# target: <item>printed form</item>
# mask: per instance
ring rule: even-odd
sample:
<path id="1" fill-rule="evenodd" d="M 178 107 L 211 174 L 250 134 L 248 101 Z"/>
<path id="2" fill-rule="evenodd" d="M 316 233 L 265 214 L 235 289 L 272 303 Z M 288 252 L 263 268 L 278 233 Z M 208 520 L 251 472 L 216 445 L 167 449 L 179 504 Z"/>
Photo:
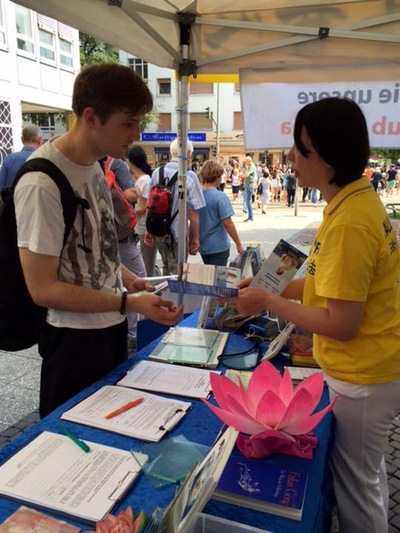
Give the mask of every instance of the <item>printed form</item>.
<path id="1" fill-rule="evenodd" d="M 85 520 L 94 522 L 103 519 L 130 486 L 141 470 L 139 463 L 135 460 L 130 452 L 103 445 L 87 442 L 91 451 L 87 453 L 66 436 L 44 431 L 0 467 L 0 493 L 13 498 L 54 510 Z"/>

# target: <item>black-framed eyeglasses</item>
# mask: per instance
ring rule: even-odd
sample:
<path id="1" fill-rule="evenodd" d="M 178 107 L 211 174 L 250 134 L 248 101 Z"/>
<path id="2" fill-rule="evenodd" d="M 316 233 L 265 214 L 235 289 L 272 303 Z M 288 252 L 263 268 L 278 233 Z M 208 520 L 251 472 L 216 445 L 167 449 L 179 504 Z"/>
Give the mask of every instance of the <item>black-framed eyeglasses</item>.
<path id="1" fill-rule="evenodd" d="M 246 351 L 223 354 L 218 357 L 219 361 L 225 368 L 237 370 L 250 370 L 256 368 L 260 362 L 263 352 L 262 348 L 261 343 L 257 346 L 253 346 Z"/>

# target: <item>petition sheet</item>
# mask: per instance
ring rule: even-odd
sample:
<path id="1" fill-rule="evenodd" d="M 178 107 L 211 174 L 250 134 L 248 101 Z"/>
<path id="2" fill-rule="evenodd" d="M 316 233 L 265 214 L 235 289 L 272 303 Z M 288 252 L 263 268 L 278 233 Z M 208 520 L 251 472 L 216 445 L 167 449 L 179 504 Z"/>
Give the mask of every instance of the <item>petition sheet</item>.
<path id="1" fill-rule="evenodd" d="M 148 361 L 141 361 L 135 365 L 117 385 L 159 392 L 196 398 L 207 398 L 211 392 L 210 377 L 210 370 L 174 365 L 167 365 L 163 363 Z"/>
<path id="2" fill-rule="evenodd" d="M 156 442 L 160 440 L 167 431 L 171 430 L 186 413 L 191 406 L 191 403 L 162 397 L 137 390 L 119 386 L 104 386 L 71 409 L 63 413 L 61 418 L 67 420 L 90 426 L 99 428 L 143 440 Z M 105 418 L 112 413 L 138 400 L 142 402 L 122 411 L 116 416 Z"/>
<path id="3" fill-rule="evenodd" d="M 43 432 L 3 464 L 0 469 L 0 491 L 4 495 L 51 509 L 93 522 L 103 519 L 137 476 L 141 468 L 130 452 L 85 441 L 91 450 L 87 453 L 68 437 L 49 432 Z"/>

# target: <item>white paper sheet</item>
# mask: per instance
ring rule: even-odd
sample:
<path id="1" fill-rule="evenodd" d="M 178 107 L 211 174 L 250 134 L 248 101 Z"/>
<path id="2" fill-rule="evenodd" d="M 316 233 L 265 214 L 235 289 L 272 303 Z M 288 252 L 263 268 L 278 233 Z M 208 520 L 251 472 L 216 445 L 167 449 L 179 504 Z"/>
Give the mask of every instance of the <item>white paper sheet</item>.
<path id="1" fill-rule="evenodd" d="M 105 386 L 63 414 L 60 418 L 78 423 L 111 431 L 142 440 L 157 442 L 185 415 L 191 404 L 183 401 L 175 400 L 120 386 Z M 139 398 L 144 398 L 142 403 L 110 419 L 106 419 L 106 415 Z"/>
<path id="2" fill-rule="evenodd" d="M 173 365 L 149 361 L 141 361 L 135 365 L 117 385 L 139 389 L 197 398 L 207 398 L 211 392 L 210 377 L 210 372 L 209 370 Z"/>
<path id="3" fill-rule="evenodd" d="M 102 519 L 108 513 L 129 487 L 140 472 L 140 466 L 130 452 L 86 441 L 90 448 L 90 452 L 86 453 L 68 437 L 49 432 L 43 432 L 0 467 L 0 492 L 5 495 L 79 518 L 94 522 Z"/>

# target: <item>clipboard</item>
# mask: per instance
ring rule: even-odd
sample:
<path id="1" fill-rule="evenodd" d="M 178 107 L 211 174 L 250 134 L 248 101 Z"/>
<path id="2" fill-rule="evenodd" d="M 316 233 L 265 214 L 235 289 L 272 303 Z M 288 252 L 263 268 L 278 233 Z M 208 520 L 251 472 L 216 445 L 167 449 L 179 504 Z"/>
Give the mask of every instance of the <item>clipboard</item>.
<path id="1" fill-rule="evenodd" d="M 137 478 L 141 470 L 140 464 L 130 452 L 99 444 L 85 441 L 91 451 L 86 452 L 68 437 L 60 434 L 44 431 L 17 452 L 0 467 L 0 493 L 7 497 L 27 503 L 90 523 L 94 523 L 103 519 L 123 496 Z M 140 461 L 146 461 L 144 456 Z"/>

